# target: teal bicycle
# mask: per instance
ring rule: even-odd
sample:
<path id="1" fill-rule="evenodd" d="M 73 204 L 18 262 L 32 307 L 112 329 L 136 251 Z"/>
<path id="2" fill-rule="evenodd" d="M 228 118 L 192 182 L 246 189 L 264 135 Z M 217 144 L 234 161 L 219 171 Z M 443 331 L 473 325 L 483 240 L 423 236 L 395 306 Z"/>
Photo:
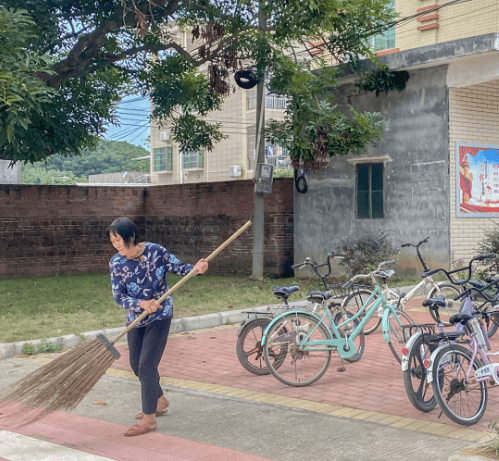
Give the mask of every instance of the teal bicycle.
<path id="1" fill-rule="evenodd" d="M 357 313 L 342 323 L 336 324 L 327 308 L 321 317 L 313 313 L 297 310 L 284 313 L 276 317 L 266 328 L 261 340 L 265 362 L 272 375 L 284 384 L 296 387 L 308 386 L 320 379 L 329 367 L 332 352 L 337 351 L 342 361 L 339 371 L 343 371 L 343 358 L 347 360 L 357 353 L 355 340 L 362 332 L 366 324 L 373 316 L 377 316 L 381 307 L 382 313 L 382 330 L 385 342 L 389 344 L 391 350 L 396 359 L 401 362 L 402 350 L 408 338 L 402 326 L 414 323 L 407 313 L 397 309 L 388 303 L 376 278 L 387 278 L 386 273 L 381 269 L 386 265 L 392 264 L 396 261 L 382 261 L 376 270 L 368 274 L 360 274 L 349 280 L 345 286 L 349 286 L 359 279 L 371 279 L 375 289 Z"/>

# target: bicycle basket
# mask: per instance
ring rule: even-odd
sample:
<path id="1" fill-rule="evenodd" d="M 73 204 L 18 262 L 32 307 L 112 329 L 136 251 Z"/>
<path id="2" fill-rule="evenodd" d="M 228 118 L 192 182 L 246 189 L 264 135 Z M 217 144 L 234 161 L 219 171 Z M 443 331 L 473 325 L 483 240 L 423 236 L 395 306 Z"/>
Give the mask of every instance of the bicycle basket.
<path id="1" fill-rule="evenodd" d="M 344 288 L 344 284 L 340 283 L 338 284 L 328 285 L 327 288 L 328 292 L 331 293 L 332 297 L 335 298 L 344 298 L 351 294 L 353 292 L 358 289 L 358 287 L 354 285 L 355 286 Z"/>

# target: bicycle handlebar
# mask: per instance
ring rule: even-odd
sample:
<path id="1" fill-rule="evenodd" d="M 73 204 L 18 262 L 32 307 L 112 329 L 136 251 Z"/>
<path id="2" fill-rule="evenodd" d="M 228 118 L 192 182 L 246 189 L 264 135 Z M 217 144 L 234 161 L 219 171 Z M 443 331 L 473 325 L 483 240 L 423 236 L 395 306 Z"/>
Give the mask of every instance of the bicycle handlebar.
<path id="1" fill-rule="evenodd" d="M 410 243 L 402 244 L 401 247 L 413 247 L 417 248 L 424 243 L 426 243 L 429 239 L 430 237 L 428 236 L 427 238 L 421 241 L 416 245 Z"/>
<path id="2" fill-rule="evenodd" d="M 374 277 L 378 276 L 378 277 L 382 276 L 381 271 L 382 273 L 381 268 L 386 265 L 390 265 L 395 263 L 398 261 L 396 260 L 387 260 L 379 263 L 377 269 L 367 274 L 358 274 L 353 277 L 349 280 L 343 285 L 343 288 L 347 288 L 351 286 L 356 279 L 366 279 L 371 278 L 374 282 Z"/>
<path id="3" fill-rule="evenodd" d="M 417 245 L 411 244 L 413 243 L 407 243 L 400 246 L 405 247 L 415 247 L 417 252 L 418 257 L 423 267 L 423 270 L 427 272 L 429 269 L 422 257 L 419 248 L 422 244 L 427 242 L 428 241 L 430 237 L 429 236 L 424 239 L 425 240 L 420 241 Z"/>
<path id="4" fill-rule="evenodd" d="M 321 264 L 316 263 L 315 261 L 311 261 L 308 256 L 305 261 L 301 263 L 290 266 L 294 269 L 297 268 L 303 269 L 302 268 L 308 265 L 312 268 L 316 275 L 321 278 L 324 288 L 327 288 L 326 278 L 331 275 L 332 269 L 330 259 L 333 258 L 344 258 L 347 256 L 339 254 L 335 255 L 334 253 L 328 253 L 327 258 L 325 262 Z M 326 266 L 328 267 L 328 272 L 325 274 L 320 274 L 319 269 Z"/>
<path id="5" fill-rule="evenodd" d="M 442 268 L 431 270 L 424 271 L 422 274 L 422 277 L 427 277 L 441 271 L 444 273 L 450 282 L 456 285 L 464 285 L 470 281 L 471 277 L 471 271 L 472 265 L 474 261 L 482 261 L 486 259 L 490 259 L 496 256 L 494 253 L 488 253 L 484 254 L 480 254 L 473 257 L 467 267 L 454 269 L 455 270 L 448 271 Z M 460 280 L 455 280 L 451 275 L 465 270 L 469 271 L 466 279 Z"/>
<path id="6" fill-rule="evenodd" d="M 499 299 L 499 291 L 492 297 L 484 291 L 492 287 L 499 284 L 499 278 L 490 278 L 488 284 L 480 288 L 473 286 L 464 291 L 454 298 L 456 301 L 466 297 L 470 296 L 474 293 L 478 293 L 482 297 L 488 302 L 492 303 L 496 303 Z"/>

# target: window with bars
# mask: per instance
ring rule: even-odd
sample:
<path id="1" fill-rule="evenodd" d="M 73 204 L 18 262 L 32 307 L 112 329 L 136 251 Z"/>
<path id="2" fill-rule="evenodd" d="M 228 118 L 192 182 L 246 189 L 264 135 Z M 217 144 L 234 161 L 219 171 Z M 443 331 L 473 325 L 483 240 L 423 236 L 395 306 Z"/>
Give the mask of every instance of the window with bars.
<path id="1" fill-rule="evenodd" d="M 155 148 L 153 153 L 154 161 L 154 171 L 172 171 L 172 147 L 161 147 L 159 148 Z"/>
<path id="2" fill-rule="evenodd" d="M 383 173 L 384 167 L 382 163 L 375 163 L 373 164 L 361 164 L 357 165 L 356 174 L 356 192 L 357 218 L 366 219 L 384 218 L 383 189 Z"/>
<path id="3" fill-rule="evenodd" d="M 204 168 L 204 154 L 202 150 L 197 152 L 189 152 L 183 153 L 183 169 L 199 169 Z"/>

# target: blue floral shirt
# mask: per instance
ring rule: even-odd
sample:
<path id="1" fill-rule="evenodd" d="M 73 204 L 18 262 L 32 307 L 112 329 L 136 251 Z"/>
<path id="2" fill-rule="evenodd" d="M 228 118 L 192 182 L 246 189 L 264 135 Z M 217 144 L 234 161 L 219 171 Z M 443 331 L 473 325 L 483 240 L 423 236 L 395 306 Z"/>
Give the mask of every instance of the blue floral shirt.
<path id="1" fill-rule="evenodd" d="M 119 305 L 127 310 L 127 326 L 131 323 L 143 312 L 139 306 L 141 300 L 159 299 L 168 289 L 166 273 L 171 272 L 183 276 L 188 274 L 194 267 L 193 265 L 181 263 L 176 257 L 161 245 L 145 242 L 145 248 L 143 253 L 138 259 L 127 259 L 118 253 L 110 259 L 110 268 L 112 291 L 114 299 Z M 151 314 L 137 324 L 137 327 L 145 326 L 153 321 L 173 317 L 173 301 L 170 295 L 162 304 L 162 308 Z"/>

